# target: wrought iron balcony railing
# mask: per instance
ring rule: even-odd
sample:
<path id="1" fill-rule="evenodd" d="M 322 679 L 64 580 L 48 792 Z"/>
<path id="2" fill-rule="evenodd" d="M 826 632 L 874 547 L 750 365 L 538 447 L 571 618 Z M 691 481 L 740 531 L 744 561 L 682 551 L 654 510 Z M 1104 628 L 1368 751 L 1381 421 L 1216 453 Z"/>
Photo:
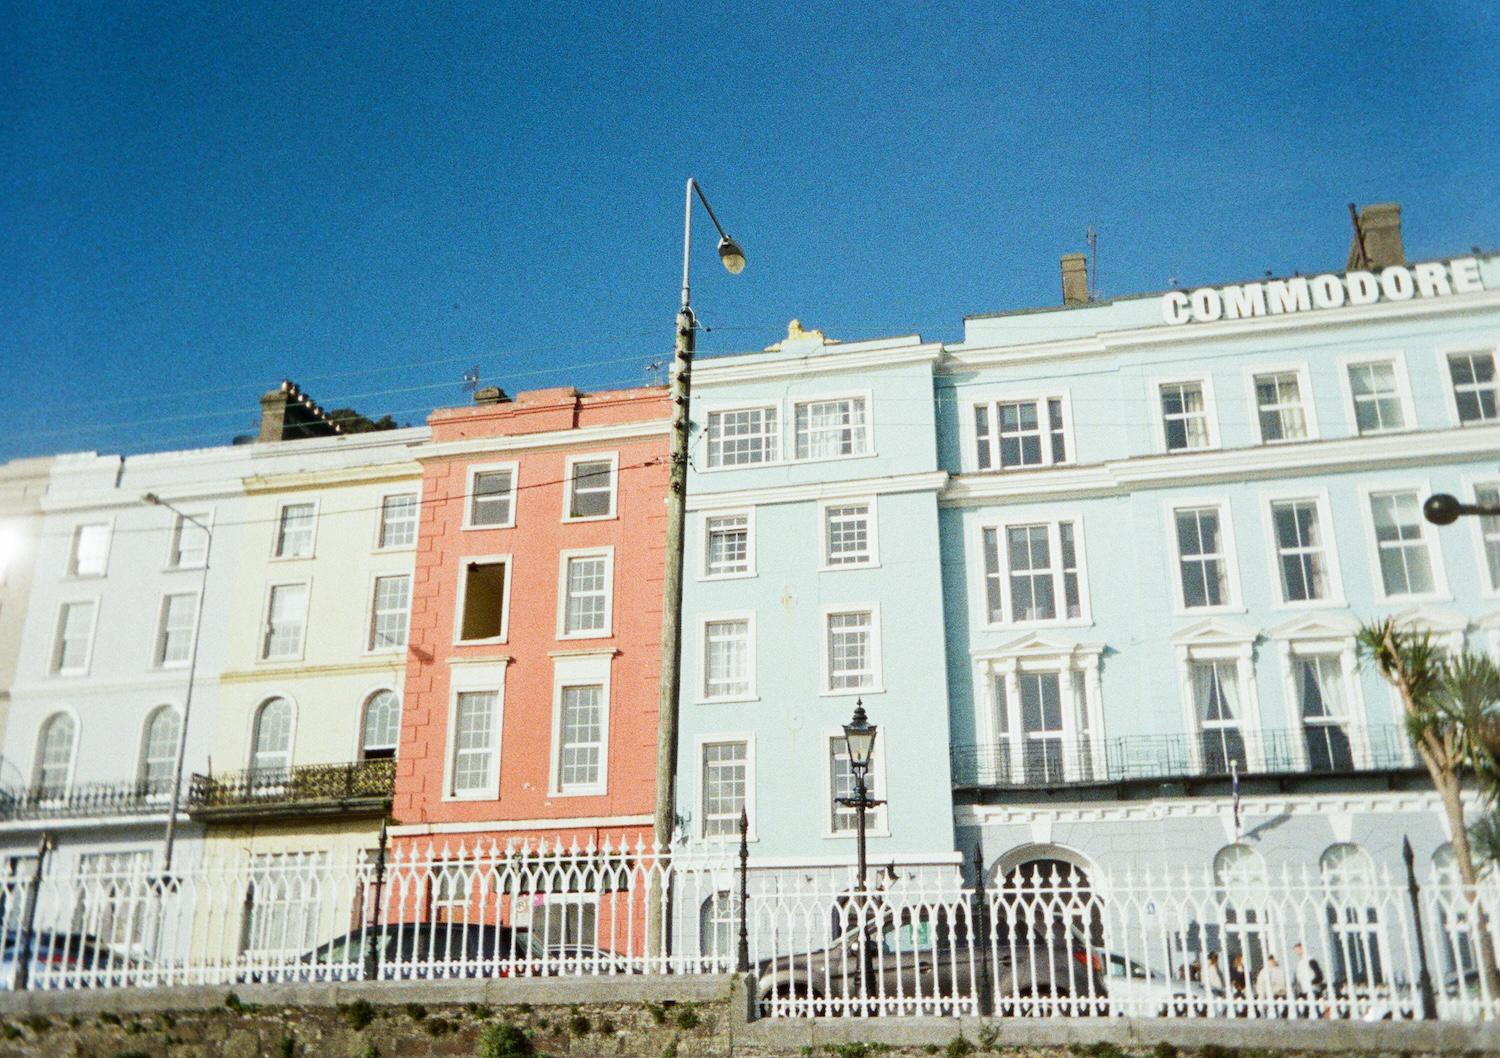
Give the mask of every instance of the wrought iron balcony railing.
<path id="1" fill-rule="evenodd" d="M 0 822 L 37 821 L 166 814 L 170 803 L 171 781 L 161 782 L 75 783 L 66 787 L 34 787 L 0 789 Z"/>
<path id="2" fill-rule="evenodd" d="M 208 816 L 260 815 L 317 812 L 379 811 L 388 807 L 394 794 L 395 759 L 378 759 L 334 764 L 315 764 L 284 768 L 262 768 L 214 776 L 192 775 L 188 801 L 189 814 Z"/>
<path id="3" fill-rule="evenodd" d="M 1061 737 L 1029 737 L 990 744 L 951 747 L 952 779 L 954 786 L 1027 789 L 1061 786 L 1100 785 L 1134 781 L 1229 777 L 1234 763 L 1241 778 L 1260 776 L 1337 775 L 1390 771 L 1414 767 L 1414 760 L 1405 731 L 1394 725 L 1355 730 L 1340 725 L 1309 725 L 1304 729 L 1243 732 L 1228 727 L 1203 733 L 1066 740 Z"/>

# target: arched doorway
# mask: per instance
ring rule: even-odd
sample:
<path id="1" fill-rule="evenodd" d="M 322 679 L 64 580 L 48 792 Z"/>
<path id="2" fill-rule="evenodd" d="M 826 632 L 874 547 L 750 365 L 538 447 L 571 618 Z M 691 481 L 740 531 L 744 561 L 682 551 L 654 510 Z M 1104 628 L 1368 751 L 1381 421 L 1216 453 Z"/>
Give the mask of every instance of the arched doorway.
<path id="1" fill-rule="evenodd" d="M 1091 884 L 1091 865 L 1078 853 L 1056 846 L 1030 846 L 1010 852 L 998 861 L 993 872 L 995 883 L 996 922 L 1002 944 L 1008 936 L 1017 942 L 1043 940 L 1060 947 L 1101 947 L 1104 940 L 1102 905 Z"/>

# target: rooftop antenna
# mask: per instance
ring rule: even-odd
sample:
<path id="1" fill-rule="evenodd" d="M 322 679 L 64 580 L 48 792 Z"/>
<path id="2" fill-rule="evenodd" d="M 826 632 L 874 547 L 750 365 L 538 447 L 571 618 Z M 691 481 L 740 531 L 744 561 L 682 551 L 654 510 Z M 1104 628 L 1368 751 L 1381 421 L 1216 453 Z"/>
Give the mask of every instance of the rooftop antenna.
<path id="1" fill-rule="evenodd" d="M 665 384 L 665 363 L 663 359 L 657 358 L 646 363 L 644 367 L 645 386 L 653 386 Z"/>
<path id="2" fill-rule="evenodd" d="M 1086 234 L 1090 252 L 1090 265 L 1087 292 L 1088 302 L 1096 301 L 1097 293 L 1097 234 L 1091 225 L 1089 225 Z"/>
<path id="3" fill-rule="evenodd" d="M 479 365 L 475 364 L 464 372 L 461 385 L 464 393 L 472 398 L 478 387 L 480 379 L 480 370 Z"/>

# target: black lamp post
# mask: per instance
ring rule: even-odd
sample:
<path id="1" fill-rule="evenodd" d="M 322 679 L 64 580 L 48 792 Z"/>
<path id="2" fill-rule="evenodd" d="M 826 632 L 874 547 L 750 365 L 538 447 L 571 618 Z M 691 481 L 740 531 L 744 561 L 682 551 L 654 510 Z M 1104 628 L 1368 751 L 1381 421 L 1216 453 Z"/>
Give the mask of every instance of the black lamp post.
<path id="1" fill-rule="evenodd" d="M 1424 516 L 1430 523 L 1441 526 L 1450 525 L 1461 516 L 1500 516 L 1500 505 L 1490 504 L 1465 504 L 1452 495 L 1439 493 L 1428 497 L 1423 506 Z"/>
<path id="2" fill-rule="evenodd" d="M 858 890 L 862 895 L 866 890 L 866 811 L 885 803 L 869 797 L 866 778 L 870 766 L 878 729 L 876 725 L 869 723 L 861 699 L 858 699 L 852 721 L 843 727 L 851 770 L 854 781 L 854 793 L 852 797 L 838 799 L 839 804 L 855 809 L 857 821 L 857 878 Z"/>

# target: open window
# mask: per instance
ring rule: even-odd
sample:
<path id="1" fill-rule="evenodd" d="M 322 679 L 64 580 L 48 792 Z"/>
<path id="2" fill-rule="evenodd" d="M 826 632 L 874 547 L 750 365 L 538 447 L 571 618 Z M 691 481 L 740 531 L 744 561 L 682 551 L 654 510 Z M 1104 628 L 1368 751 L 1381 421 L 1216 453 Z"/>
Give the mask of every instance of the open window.
<path id="1" fill-rule="evenodd" d="M 508 592 L 508 563 L 505 559 L 471 560 L 463 566 L 459 640 L 466 642 L 500 639 L 505 635 Z"/>

